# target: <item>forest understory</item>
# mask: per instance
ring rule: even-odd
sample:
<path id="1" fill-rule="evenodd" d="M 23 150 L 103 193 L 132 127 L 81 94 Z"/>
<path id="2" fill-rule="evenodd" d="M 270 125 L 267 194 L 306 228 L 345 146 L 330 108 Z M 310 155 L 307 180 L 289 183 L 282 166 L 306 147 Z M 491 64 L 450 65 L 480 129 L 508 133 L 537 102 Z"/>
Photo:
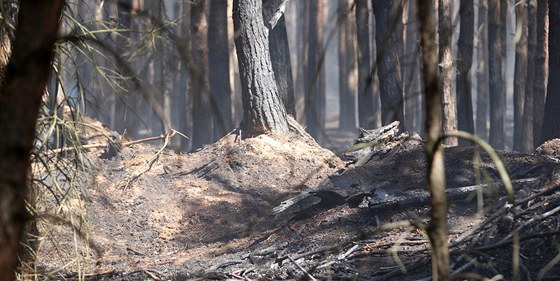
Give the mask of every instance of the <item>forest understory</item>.
<path id="1" fill-rule="evenodd" d="M 429 223 L 428 193 L 423 145 L 400 145 L 375 155 L 363 166 L 356 167 L 308 138 L 292 135 L 277 137 L 264 135 L 242 140 L 235 133 L 191 153 L 178 154 L 166 149 L 160 151 L 162 143 L 125 145 L 120 153 L 111 156 L 105 148 L 92 148 L 78 157 L 70 151 L 65 158 L 59 155 L 59 163 L 80 160 L 83 170 L 76 175 L 73 184 L 61 184 L 61 188 L 67 188 L 65 197 L 56 200 L 45 190 L 38 202 L 40 242 L 37 251 L 37 262 L 26 274 L 48 280 L 274 280 L 297 279 L 320 280 L 431 280 L 429 241 L 421 227 Z M 560 141 L 550 141 L 532 154 L 498 152 L 510 175 L 515 191 L 515 205 L 509 204 L 495 167 L 487 155 L 473 146 L 447 148 L 445 152 L 448 197 L 451 203 L 449 210 L 451 265 L 454 274 L 463 274 L 463 280 L 469 280 L 467 273 L 475 273 L 496 280 L 511 280 L 515 273 L 522 280 L 560 280 L 557 248 L 560 231 L 560 165 L 555 155 Z M 99 134 L 112 134 L 97 122 L 88 119 L 88 126 L 79 127 L 82 137 L 92 143 L 107 143 Z M 272 212 L 281 202 L 299 194 L 309 195 L 297 204 L 278 214 Z M 519 234 L 519 263 L 514 265 L 514 232 Z M 484 184 L 476 188 L 477 180 Z"/>

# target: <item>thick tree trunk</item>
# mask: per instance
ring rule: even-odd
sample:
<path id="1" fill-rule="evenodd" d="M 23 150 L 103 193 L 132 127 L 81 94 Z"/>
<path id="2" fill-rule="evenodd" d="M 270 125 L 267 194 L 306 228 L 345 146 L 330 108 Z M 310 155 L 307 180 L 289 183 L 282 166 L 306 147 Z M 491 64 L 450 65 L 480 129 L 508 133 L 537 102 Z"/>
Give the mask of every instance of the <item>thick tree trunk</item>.
<path id="1" fill-rule="evenodd" d="M 308 132 L 318 141 L 321 142 L 325 119 L 325 95 L 324 91 L 325 78 L 323 68 L 323 38 L 322 17 L 323 9 L 322 0 L 316 0 L 314 1 L 309 1 L 309 20 L 307 37 L 308 39 L 306 54 L 307 52 L 307 67 L 305 85 L 306 92 L 305 103 L 305 113 Z"/>
<path id="2" fill-rule="evenodd" d="M 403 26 L 398 24 L 402 15 L 395 13 L 400 9 L 394 9 L 393 7 L 400 4 L 400 1 L 392 0 L 372 0 L 372 3 L 375 16 L 377 53 L 376 61 L 379 78 L 382 113 L 382 124 L 387 124 L 397 120 L 401 121 L 401 125 L 404 125 L 402 87 L 399 58 L 400 49 L 398 39 L 394 34 L 402 33 L 402 30 L 396 30 L 398 26 Z"/>
<path id="3" fill-rule="evenodd" d="M 501 6 L 506 5 L 506 1 L 498 0 L 488 0 L 489 5 L 488 14 L 489 30 L 488 34 L 489 52 L 489 91 L 490 109 L 490 126 L 489 139 L 492 146 L 497 149 L 504 149 L 504 121 L 506 105 L 506 100 L 504 78 L 502 74 L 503 54 L 504 49 L 502 39 L 502 25 L 505 25 L 505 19 L 501 19 Z"/>
<path id="4" fill-rule="evenodd" d="M 233 7 L 233 14 L 234 28 L 236 36 L 235 41 L 241 78 L 244 114 L 240 127 L 242 136 L 250 137 L 265 133 L 271 133 L 282 134 L 288 132 L 288 125 L 286 111 L 279 97 L 269 52 L 268 38 L 269 34 L 262 17 L 262 0 L 234 0 Z"/>
<path id="5" fill-rule="evenodd" d="M 290 54 L 284 11 L 287 0 L 265 0 L 263 3 L 263 17 L 265 24 L 268 24 L 269 30 L 269 45 L 271 60 L 279 95 L 286 109 L 287 113 L 295 117 L 296 116 L 295 107 L 295 97 Z M 276 26 L 270 26 L 273 22 Z M 265 10 L 270 10 L 266 14 Z"/>
<path id="6" fill-rule="evenodd" d="M 527 71 L 527 56 L 528 14 L 527 12 L 528 0 L 524 0 L 517 5 L 516 6 L 516 24 L 520 33 L 519 34 L 519 39 L 516 45 L 515 70 L 514 79 L 514 137 L 513 141 L 514 145 L 514 150 L 523 151 L 523 139 L 525 135 L 523 130 L 524 118 L 525 94 Z"/>
<path id="7" fill-rule="evenodd" d="M 428 229 L 428 233 L 431 244 L 433 280 L 450 280 L 449 263 L 448 234 L 447 217 L 447 200 L 445 190 L 445 176 L 444 167 L 443 150 L 437 141 L 440 136 L 441 128 L 441 115 L 442 113 L 438 74 L 438 60 L 436 40 L 435 0 L 429 0 L 427 1 L 418 1 L 421 37 L 422 63 L 424 88 L 424 92 L 426 103 L 426 130 L 428 134 L 426 148 L 428 168 L 428 176 L 430 188 L 431 221 Z"/>
<path id="8" fill-rule="evenodd" d="M 352 77 L 354 72 L 356 57 L 354 42 L 355 37 L 352 31 L 352 16 L 353 10 L 350 10 L 350 4 L 348 0 L 338 1 L 338 16 L 341 20 L 338 23 L 339 37 L 338 52 L 339 74 L 339 89 L 340 105 L 339 128 L 344 129 L 355 129 L 356 125 L 356 99 L 355 86 L 351 84 L 356 81 Z"/>
<path id="9" fill-rule="evenodd" d="M 476 129 L 476 134 L 484 140 L 488 140 L 489 89 L 488 52 L 489 47 L 488 40 L 488 0 L 479 0 L 478 23 L 477 30 L 480 30 L 479 35 L 477 38 L 478 53 L 477 62 L 477 95 Z"/>
<path id="10" fill-rule="evenodd" d="M 28 189 L 28 173 L 30 169 L 30 156 L 35 136 L 35 127 L 53 56 L 53 49 L 59 25 L 59 21 L 64 2 L 60 0 L 54 1 L 20 1 L 19 14 L 13 51 L 6 70 L 4 83 L 0 93 L 0 149 L 0 212 L 0 280 L 15 280 L 15 273 L 18 262 L 18 252 L 25 224 L 29 217 L 25 207 L 25 200 Z"/>
<path id="11" fill-rule="evenodd" d="M 558 111 L 560 107 L 560 1 L 552 0 L 548 0 L 549 18 L 549 38 L 548 42 L 549 48 L 549 72 L 543 125 L 542 135 L 540 143 L 550 139 L 560 137 L 560 118 L 558 118 Z"/>
<path id="12" fill-rule="evenodd" d="M 191 31 L 192 45 L 191 47 L 193 68 L 191 72 L 191 83 L 192 87 L 191 91 L 193 98 L 193 125 L 192 148 L 195 149 L 212 142 L 212 111 L 208 78 L 208 46 L 207 35 L 208 29 L 206 15 L 206 0 L 195 0 L 191 9 Z"/>
<path id="13" fill-rule="evenodd" d="M 523 109 L 523 115 L 524 115 L 522 127 L 523 134 L 522 149 L 523 152 L 529 152 L 533 150 L 533 119 L 534 87 L 536 66 L 535 62 L 535 58 L 537 34 L 536 26 L 537 16 L 537 0 L 528 0 L 528 44 L 527 61 L 532 63 L 527 63 L 527 72 L 525 88 L 525 101 Z"/>
<path id="14" fill-rule="evenodd" d="M 210 93 L 213 116 L 213 126 L 214 130 L 213 139 L 216 140 L 222 137 L 234 128 L 232 117 L 232 107 L 231 92 L 229 76 L 229 58 L 228 43 L 227 20 L 227 1 L 210 1 L 209 17 L 208 24 L 208 62 Z"/>
<path id="15" fill-rule="evenodd" d="M 473 56 L 474 18 L 474 5 L 473 0 L 466 0 L 461 1 L 459 13 L 460 13 L 460 33 L 458 41 L 457 74 L 457 112 L 458 130 L 465 131 L 474 134 L 473 106 L 472 102 L 471 83 L 471 71 Z M 467 140 L 459 139 L 459 144 L 467 144 Z"/>
<path id="16" fill-rule="evenodd" d="M 457 124 L 454 97 L 452 91 L 453 69 L 453 65 L 451 45 L 452 28 L 451 25 L 451 0 L 439 0 L 438 10 L 439 12 L 439 54 L 440 76 L 440 88 L 442 100 L 443 112 L 442 124 L 444 133 L 456 131 L 457 129 Z M 451 146 L 457 146 L 458 142 L 457 137 L 452 137 L 444 139 L 444 144 Z"/>
<path id="17" fill-rule="evenodd" d="M 534 117 L 533 138 L 535 146 L 539 145 L 542 133 L 542 128 L 544 112 L 546 94 L 546 83 L 548 68 L 548 1 L 544 0 L 542 1 L 538 1 L 537 8 L 537 44 L 535 56 L 535 73 L 533 111 Z"/>
<path id="18" fill-rule="evenodd" d="M 358 113 L 359 126 L 363 128 L 373 128 L 374 102 L 373 79 L 369 78 L 372 71 L 371 58 L 371 48 L 369 22 L 368 0 L 356 0 L 355 12 L 357 32 L 358 52 L 357 56 L 358 62 Z"/>

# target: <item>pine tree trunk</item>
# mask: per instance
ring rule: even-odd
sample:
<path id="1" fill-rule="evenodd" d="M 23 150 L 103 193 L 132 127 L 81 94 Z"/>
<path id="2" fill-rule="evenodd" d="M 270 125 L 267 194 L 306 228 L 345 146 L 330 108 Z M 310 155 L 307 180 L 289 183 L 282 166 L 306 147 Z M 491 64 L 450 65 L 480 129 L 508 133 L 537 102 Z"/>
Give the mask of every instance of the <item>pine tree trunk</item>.
<path id="1" fill-rule="evenodd" d="M 214 130 L 213 139 L 217 140 L 222 137 L 234 128 L 232 117 L 232 107 L 231 92 L 229 76 L 229 60 L 227 18 L 227 1 L 209 1 L 210 5 L 209 11 L 208 28 L 208 63 L 210 92 L 213 118 L 212 116 Z"/>
<path id="2" fill-rule="evenodd" d="M 534 89 L 536 65 L 535 63 L 537 32 L 536 26 L 537 16 L 537 0 L 528 0 L 528 46 L 527 61 L 532 63 L 527 63 L 527 72 L 525 88 L 525 102 L 523 110 L 523 125 L 522 152 L 529 152 L 533 150 L 533 121 Z"/>
<path id="3" fill-rule="evenodd" d="M 239 34 L 235 39 L 236 49 L 239 62 L 242 90 L 244 114 L 240 127 L 242 136 L 251 137 L 266 133 L 283 134 L 288 132 L 288 127 L 286 111 L 279 97 L 269 52 L 268 38 L 269 34 L 261 16 L 254 17 L 262 13 L 262 0 L 234 0 L 233 9 L 233 15 L 235 34 Z"/>
<path id="4" fill-rule="evenodd" d="M 473 56 L 474 18 L 474 5 L 473 0 L 465 0 L 461 2 L 459 13 L 460 13 L 460 35 L 458 41 L 457 74 L 457 112 L 458 130 L 465 131 L 474 134 L 473 106 L 471 88 L 472 90 L 471 76 L 472 72 L 471 71 Z M 459 139 L 459 143 L 463 145 L 467 144 L 467 140 Z"/>
<path id="5" fill-rule="evenodd" d="M 441 91 L 443 115 L 442 124 L 444 133 L 456 131 L 457 129 L 457 122 L 456 118 L 454 97 L 452 91 L 453 63 L 452 59 L 451 40 L 452 33 L 451 24 L 451 4 L 450 0 L 439 0 L 438 10 L 439 14 L 439 63 L 441 71 L 440 76 L 441 83 L 440 90 Z M 444 139 L 444 144 L 451 146 L 457 146 L 458 142 L 457 137 L 452 137 Z"/>
<path id="6" fill-rule="evenodd" d="M 549 38 L 548 43 L 549 49 L 549 72 L 543 124 L 543 128 L 540 143 L 555 138 L 560 137 L 560 118 L 558 118 L 558 111 L 560 107 L 560 1 L 552 0 L 548 0 L 549 18 Z"/>
<path id="7" fill-rule="evenodd" d="M 371 47 L 370 38 L 368 2 L 367 0 L 356 0 L 355 14 L 356 18 L 358 53 L 357 57 L 358 61 L 358 113 L 359 126 L 363 128 L 373 128 L 374 103 L 373 80 L 371 74 L 372 70 L 371 59 Z"/>
<path id="8" fill-rule="evenodd" d="M 401 1 L 391 0 L 372 0 L 372 3 L 375 17 L 376 33 L 377 56 L 376 60 L 379 79 L 382 114 L 382 124 L 388 124 L 399 119 L 404 126 L 403 100 L 402 91 L 401 73 L 399 59 L 400 51 L 398 39 L 394 34 L 402 33 L 402 30 L 397 30 L 400 15 L 396 13 L 399 9 L 393 9 L 393 5 L 399 5 Z"/>
<path id="9" fill-rule="evenodd" d="M 325 119 L 325 100 L 324 85 L 325 81 L 323 67 L 323 57 L 324 52 L 323 45 L 322 12 L 323 0 L 316 0 L 314 1 L 306 1 L 309 6 L 309 20 L 307 36 L 308 40 L 306 53 L 307 59 L 307 67 L 305 85 L 306 92 L 305 103 L 305 112 L 307 128 L 312 137 L 321 143 Z"/>
<path id="10" fill-rule="evenodd" d="M 352 21 L 351 19 L 353 10 L 350 10 L 350 4 L 348 0 L 339 1 L 338 9 L 340 21 L 338 22 L 339 36 L 338 52 L 339 72 L 339 91 L 340 101 L 339 128 L 344 129 L 355 129 L 356 125 L 356 97 L 352 83 L 353 81 L 352 77 L 356 59 L 356 55 L 354 47 L 354 38 L 351 27 Z"/>
<path id="11" fill-rule="evenodd" d="M 488 140 L 488 126 L 489 104 L 489 87 L 488 52 L 489 48 L 488 37 L 488 0 L 479 0 L 478 23 L 477 30 L 480 30 L 477 40 L 478 51 L 477 64 L 477 95 L 476 129 L 476 134 L 484 140 Z"/>
<path id="12" fill-rule="evenodd" d="M 489 55 L 489 91 L 490 109 L 490 123 L 489 136 L 490 144 L 496 149 L 504 149 L 504 128 L 505 106 L 506 104 L 504 79 L 502 75 L 503 53 L 504 49 L 502 39 L 502 25 L 505 25 L 505 20 L 501 16 L 501 6 L 506 4 L 506 1 L 498 0 L 488 0 L 488 23 L 489 29 L 488 33 Z"/>
<path id="13" fill-rule="evenodd" d="M 523 130 L 524 118 L 524 107 L 526 103 L 525 95 L 527 71 L 527 64 L 528 16 L 527 10 L 528 0 L 524 0 L 517 5 L 516 6 L 516 24 L 520 32 L 516 48 L 514 83 L 514 144 L 514 150 L 523 151 L 523 139 L 525 135 Z"/>
<path id="14" fill-rule="evenodd" d="M 191 91 L 193 98 L 193 125 L 192 148 L 195 149 L 211 142 L 213 129 L 212 124 L 212 111 L 208 78 L 208 54 L 207 35 L 208 29 L 206 15 L 206 0 L 195 0 L 192 5 L 191 12 L 192 63 L 193 67 L 191 74 L 191 83 L 192 87 Z"/>
<path id="15" fill-rule="evenodd" d="M 537 44 L 535 56 L 535 73 L 533 111 L 533 118 L 534 122 L 533 133 L 534 146 L 540 145 L 544 112 L 546 93 L 546 83 L 548 68 L 548 1 L 544 0 L 542 1 L 538 1 L 537 8 Z"/>

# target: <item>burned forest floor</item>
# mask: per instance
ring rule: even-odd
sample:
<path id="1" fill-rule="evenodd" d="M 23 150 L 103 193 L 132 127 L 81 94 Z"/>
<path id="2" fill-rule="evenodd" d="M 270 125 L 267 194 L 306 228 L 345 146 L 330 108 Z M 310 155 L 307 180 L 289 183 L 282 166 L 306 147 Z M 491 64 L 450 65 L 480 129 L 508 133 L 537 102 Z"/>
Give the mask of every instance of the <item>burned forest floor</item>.
<path id="1" fill-rule="evenodd" d="M 428 239 L 423 228 L 429 223 L 428 191 L 423 145 L 400 145 L 374 156 L 362 166 L 356 167 L 336 154 L 299 135 L 271 136 L 264 135 L 244 140 L 232 133 L 217 142 L 190 153 L 179 154 L 167 149 L 160 150 L 162 143 L 125 145 L 120 153 L 107 156 L 106 148 L 91 148 L 77 157 L 74 153 L 57 157 L 57 164 L 81 162 L 74 178 L 64 177 L 59 188 L 65 196 L 52 196 L 55 192 L 42 190 L 37 204 L 39 235 L 35 265 L 28 268 L 26 277 L 53 280 L 276 280 L 299 279 L 336 280 L 431 280 L 431 264 Z M 487 154 L 472 146 L 445 149 L 447 184 L 450 201 L 449 214 L 451 265 L 454 274 L 472 273 L 491 278 L 509 280 L 516 274 L 523 280 L 560 280 L 560 274 L 560 165 L 553 154 L 560 149 L 553 143 L 533 154 L 498 152 L 513 182 L 515 203 L 511 203 L 494 165 Z M 303 199 L 275 214 L 282 202 L 299 196 Z M 519 241 L 519 255 L 514 252 L 514 239 Z"/>

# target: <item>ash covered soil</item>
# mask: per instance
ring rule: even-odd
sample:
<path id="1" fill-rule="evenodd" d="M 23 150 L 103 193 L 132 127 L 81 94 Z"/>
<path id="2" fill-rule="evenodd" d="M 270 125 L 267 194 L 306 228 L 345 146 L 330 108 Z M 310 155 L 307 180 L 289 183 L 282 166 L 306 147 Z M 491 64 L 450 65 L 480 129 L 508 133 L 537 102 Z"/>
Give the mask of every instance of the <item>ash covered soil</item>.
<path id="1" fill-rule="evenodd" d="M 80 174 L 81 192 L 79 196 L 69 196 L 74 220 L 64 223 L 51 222 L 40 228 L 42 237 L 38 252 L 37 272 L 53 279 L 121 280 L 274 280 L 315 278 L 321 280 L 417 280 L 431 276 L 429 242 L 420 227 L 429 222 L 429 208 L 423 200 L 428 194 L 423 150 L 421 146 L 397 146 L 388 152 L 376 155 L 362 167 L 353 167 L 329 150 L 322 148 L 310 139 L 294 135 L 272 137 L 265 135 L 241 140 L 233 134 L 189 154 L 178 154 L 166 148 L 146 173 L 147 165 L 160 148 L 156 145 L 138 144 L 126 146 L 120 154 L 110 159 L 100 159 L 104 149 L 92 149 L 86 153 L 89 163 Z M 513 232 L 518 229 L 520 239 L 520 263 L 518 267 L 520 279 L 560 280 L 560 265 L 553 259 L 558 256 L 560 166 L 548 156 L 498 152 L 513 181 L 517 202 L 525 200 L 522 204 L 509 205 L 497 172 L 487 154 L 480 152 L 480 164 L 476 161 L 477 149 L 471 146 L 445 149 L 448 191 L 477 184 L 477 177 L 488 186 L 454 196 L 449 209 L 451 264 L 454 274 L 476 273 L 490 278 L 501 274 L 506 281 L 513 277 Z M 282 202 L 303 192 L 311 196 L 277 215 L 272 210 Z M 323 191 L 337 200 L 312 196 Z M 358 202 L 348 203 L 354 194 L 361 194 Z M 540 155 L 558 150 L 541 150 Z M 485 200 L 477 200 L 477 191 Z M 131 177 L 137 179 L 126 185 Z M 473 166 L 481 166 L 480 173 Z"/>

